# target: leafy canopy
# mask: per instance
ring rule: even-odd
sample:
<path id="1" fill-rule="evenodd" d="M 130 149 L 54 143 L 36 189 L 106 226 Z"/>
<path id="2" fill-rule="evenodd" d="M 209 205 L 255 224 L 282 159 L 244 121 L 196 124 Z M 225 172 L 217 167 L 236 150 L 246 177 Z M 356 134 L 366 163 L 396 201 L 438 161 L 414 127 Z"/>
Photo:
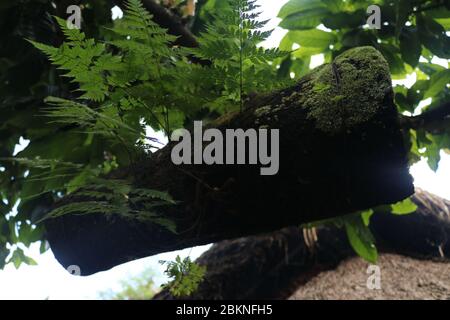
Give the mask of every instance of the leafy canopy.
<path id="1" fill-rule="evenodd" d="M 160 261 L 161 264 L 166 265 L 165 273 L 172 281 L 162 286 L 163 288 L 167 288 L 171 293 L 173 295 L 177 297 L 185 297 L 190 295 L 197 290 L 200 283 L 203 279 L 206 271 L 206 268 L 195 263 L 191 261 L 189 257 L 183 259 L 178 255 L 174 261 Z"/>

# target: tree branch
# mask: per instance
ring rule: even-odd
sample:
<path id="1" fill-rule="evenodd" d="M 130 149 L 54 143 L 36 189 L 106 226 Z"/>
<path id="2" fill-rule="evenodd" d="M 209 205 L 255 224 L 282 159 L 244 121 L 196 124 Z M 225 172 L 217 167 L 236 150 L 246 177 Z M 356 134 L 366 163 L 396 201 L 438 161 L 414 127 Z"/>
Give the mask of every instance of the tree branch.
<path id="1" fill-rule="evenodd" d="M 448 123 L 450 120 L 450 102 L 447 102 L 429 111 L 427 111 L 417 116 L 410 117 L 404 116 L 401 117 L 401 124 L 404 129 L 412 129 L 416 130 L 421 129 L 432 132 L 438 132 L 446 128 Z"/>
<path id="2" fill-rule="evenodd" d="M 344 260 L 356 255 L 349 243 L 344 229 L 329 225 L 310 229 L 295 227 L 286 228 L 272 233 L 220 242 L 203 254 L 196 262 L 206 267 L 207 272 L 197 291 L 188 297 L 174 298 L 166 288 L 153 298 L 159 300 L 176 299 L 193 299 L 197 300 L 210 299 L 224 300 L 243 299 L 286 299 L 296 290 L 321 272 L 334 269 Z M 399 216 L 384 212 L 376 212 L 371 218 L 371 228 L 377 243 L 377 247 L 380 252 L 400 254 L 414 258 L 450 262 L 450 201 L 418 189 L 412 199 L 418 207 L 417 211 L 409 215 Z"/>
<path id="3" fill-rule="evenodd" d="M 412 179 L 408 172 L 407 153 L 398 121 L 398 113 L 394 104 L 388 65 L 381 54 L 371 47 L 351 49 L 334 60 L 335 68 L 341 79 L 338 91 L 330 65 L 323 65 L 291 87 L 252 99 L 242 113 L 229 114 L 215 123 L 215 127 L 222 133 L 229 129 L 279 129 L 279 173 L 273 176 L 262 176 L 258 165 L 182 165 L 183 172 L 171 162 L 172 143 L 134 166 L 116 173 L 112 178 L 133 180 L 133 187 L 167 191 L 179 204 L 161 209 L 159 213 L 176 224 L 177 233 L 173 233 L 155 222 L 142 223 L 136 220 L 122 218 L 120 213 L 110 216 L 100 214 L 80 215 L 65 215 L 46 221 L 47 238 L 57 259 L 65 266 L 79 265 L 83 275 L 91 274 L 130 260 L 178 249 L 276 230 L 284 227 L 333 217 L 404 199 L 413 193 Z M 63 199 L 60 205 L 90 201 L 75 192 Z M 329 88 L 329 97 L 317 89 L 317 83 Z M 345 104 L 329 104 L 335 101 L 345 100 Z M 224 157 L 232 150 L 223 150 Z"/>

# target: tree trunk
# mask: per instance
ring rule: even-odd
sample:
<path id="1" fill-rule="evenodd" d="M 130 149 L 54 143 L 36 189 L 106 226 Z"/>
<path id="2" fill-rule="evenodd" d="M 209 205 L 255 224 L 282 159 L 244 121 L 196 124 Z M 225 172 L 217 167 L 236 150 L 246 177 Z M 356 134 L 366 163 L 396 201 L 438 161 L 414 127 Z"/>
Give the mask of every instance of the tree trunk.
<path id="1" fill-rule="evenodd" d="M 340 262 L 355 255 L 347 239 L 345 230 L 332 226 L 324 226 L 313 230 L 307 230 L 296 227 L 286 228 L 272 233 L 220 242 L 202 255 L 196 262 L 206 267 L 207 273 L 198 290 L 192 296 L 181 298 L 196 299 L 286 299 L 301 286 L 323 271 L 335 269 Z M 420 259 L 434 259 L 450 262 L 450 202 L 418 189 L 412 200 L 418 205 L 418 210 L 411 215 L 398 216 L 384 212 L 377 212 L 372 217 L 370 227 L 377 241 L 378 250 L 382 252 L 397 253 Z M 155 299 L 176 299 L 166 289 L 156 295 Z"/>
<path id="2" fill-rule="evenodd" d="M 189 165 L 175 166 L 171 160 L 171 144 L 131 168 L 115 173 L 114 178 L 133 178 L 134 186 L 167 191 L 180 203 L 164 210 L 163 215 L 176 223 L 178 233 L 173 233 L 157 224 L 146 224 L 97 214 L 64 216 L 46 221 L 47 236 L 54 254 L 63 266 L 78 265 L 83 275 L 88 275 L 128 261 L 168 251 L 244 236 L 277 230 L 284 227 L 333 217 L 404 199 L 413 193 L 412 179 L 408 172 L 407 159 L 397 112 L 394 102 L 388 65 L 380 53 L 369 46 L 350 50 L 335 59 L 333 64 L 319 67 L 291 88 L 252 98 L 241 113 L 228 114 L 214 124 L 222 132 L 226 129 L 270 128 L 280 130 L 279 156 L 281 165 L 276 176 L 260 176 L 260 167 L 248 165 Z M 62 200 L 60 205 L 77 201 L 76 193 Z"/>

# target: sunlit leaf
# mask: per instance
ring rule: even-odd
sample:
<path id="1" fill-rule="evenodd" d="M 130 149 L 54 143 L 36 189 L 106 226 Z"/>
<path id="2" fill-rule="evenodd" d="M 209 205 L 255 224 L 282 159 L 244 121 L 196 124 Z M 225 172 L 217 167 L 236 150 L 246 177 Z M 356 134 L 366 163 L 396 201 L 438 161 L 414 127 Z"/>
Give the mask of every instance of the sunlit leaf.
<path id="1" fill-rule="evenodd" d="M 410 198 L 409 198 L 395 204 L 391 205 L 391 212 L 394 214 L 399 215 L 403 215 L 412 213 L 416 211 L 418 207 L 417 206 Z"/>

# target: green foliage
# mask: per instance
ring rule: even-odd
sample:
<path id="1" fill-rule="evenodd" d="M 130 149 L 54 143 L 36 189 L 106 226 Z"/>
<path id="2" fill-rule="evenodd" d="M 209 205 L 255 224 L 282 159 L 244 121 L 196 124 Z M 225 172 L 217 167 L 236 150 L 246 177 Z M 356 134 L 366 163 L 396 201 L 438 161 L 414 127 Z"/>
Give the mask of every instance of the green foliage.
<path id="1" fill-rule="evenodd" d="M 45 100 L 49 107 L 43 108 L 43 115 L 49 118 L 48 123 L 53 123 L 61 125 L 76 125 L 82 130 L 89 134 L 98 134 L 108 138 L 115 139 L 121 141 L 126 149 L 134 146 L 133 138 L 138 138 L 145 139 L 145 135 L 141 127 L 134 128 L 122 120 L 121 116 L 115 107 L 111 104 L 104 104 L 95 110 L 84 104 L 78 103 L 74 101 L 54 97 L 50 97 Z"/>
<path id="2" fill-rule="evenodd" d="M 310 30 L 304 30 L 288 32 L 284 38 L 287 39 L 292 43 L 296 43 L 306 48 L 317 48 L 321 50 L 325 50 L 336 41 L 336 36 L 332 33 L 316 29 Z M 315 52 L 319 53 L 322 51 L 317 51 Z"/>
<path id="3" fill-rule="evenodd" d="M 409 198 L 387 207 L 383 206 L 346 216 L 347 217 L 332 219 L 325 222 L 326 223 L 333 223 L 339 227 L 344 227 L 350 244 L 356 253 L 361 257 L 370 263 L 376 263 L 378 258 L 378 253 L 375 244 L 375 240 L 369 228 L 371 216 L 376 212 L 380 214 L 388 214 L 390 212 L 396 215 L 405 215 L 410 214 L 416 211 L 418 207 L 410 198 Z"/>
<path id="4" fill-rule="evenodd" d="M 30 41 L 33 45 L 45 53 L 53 63 L 62 69 L 68 72 L 64 75 L 73 79 L 73 81 L 79 84 L 79 90 L 85 92 L 80 98 L 96 101 L 103 101 L 108 93 L 108 84 L 110 76 L 108 73 L 112 71 L 118 71 L 121 67 L 119 58 L 106 53 L 104 44 L 100 44 L 91 39 L 86 39 L 85 34 L 73 27 L 69 28 L 66 21 L 60 18 L 55 17 L 68 41 L 58 48 Z"/>
<path id="5" fill-rule="evenodd" d="M 361 213 L 361 217 L 364 223 L 364 225 L 368 227 L 370 224 L 370 219 L 374 213 L 374 211 L 373 209 L 369 209 L 369 210 L 364 211 Z"/>
<path id="6" fill-rule="evenodd" d="M 353 248 L 358 255 L 367 261 L 371 263 L 376 263 L 378 258 L 378 253 L 375 244 L 373 236 L 370 231 L 367 224 L 367 217 L 365 218 L 358 214 L 359 215 L 352 215 L 345 218 L 344 221 L 345 229 L 350 243 Z"/>
<path id="7" fill-rule="evenodd" d="M 163 217 L 157 213 L 157 209 L 165 206 L 177 204 L 167 193 L 148 189 L 134 188 L 128 181 L 96 178 L 98 179 L 93 179 L 92 184 L 88 184 L 76 193 L 77 197 L 80 197 L 80 201 L 73 202 L 59 207 L 51 211 L 40 222 L 46 219 L 54 218 L 69 214 L 75 215 L 98 214 L 103 214 L 108 216 L 117 215 L 125 218 L 142 222 L 150 222 L 159 224 L 172 232 L 176 233 L 176 226 L 172 221 Z"/>
<path id="8" fill-rule="evenodd" d="M 213 62 L 210 67 L 197 70 L 204 75 L 207 80 L 219 95 L 218 99 L 212 104 L 212 109 L 232 111 L 237 106 L 241 107 L 245 97 L 252 92 L 270 91 L 287 84 L 275 76 L 274 68 L 269 63 L 286 56 L 286 53 L 276 49 L 265 49 L 257 44 L 266 40 L 273 31 L 263 31 L 267 21 L 258 21 L 260 13 L 257 11 L 259 7 L 255 1 L 243 0 L 228 0 L 220 9 L 214 12 L 212 22 L 208 23 L 205 31 L 200 34 L 199 41 L 200 47 L 191 50 L 196 57 Z"/>
<path id="9" fill-rule="evenodd" d="M 10 259 L 5 263 L 9 264 L 7 263 L 12 263 L 17 270 L 23 262 L 24 263 L 28 265 L 36 265 L 37 263 L 31 258 L 25 255 L 24 251 L 20 248 L 16 248 L 13 252 Z"/>
<path id="10" fill-rule="evenodd" d="M 190 295 L 197 290 L 199 284 L 203 281 L 206 271 L 206 267 L 197 264 L 191 261 L 189 257 L 182 259 L 178 255 L 174 261 L 160 261 L 161 264 L 166 265 L 165 273 L 168 277 L 172 279 L 169 283 L 163 285 L 162 287 L 169 289 L 172 295 L 176 297 L 185 297 Z"/>
<path id="11" fill-rule="evenodd" d="M 363 259 L 370 263 L 376 263 L 378 258 L 378 252 L 376 247 L 374 238 L 369 227 L 371 216 L 377 211 L 384 211 L 382 207 L 377 208 L 355 213 L 341 217 L 326 219 L 302 225 L 302 227 L 307 228 L 318 227 L 327 225 L 345 229 L 349 243 L 355 252 Z"/>
<path id="12" fill-rule="evenodd" d="M 318 6 L 312 7 L 309 9 L 303 10 L 287 15 L 280 24 L 281 27 L 292 30 L 301 30 L 313 28 L 319 25 L 321 21 L 329 12 L 325 7 L 317 5 Z M 285 6 L 282 11 L 288 11 Z"/>
<path id="13" fill-rule="evenodd" d="M 120 282 L 121 289 L 117 291 L 109 289 L 108 291 L 100 292 L 99 295 L 101 299 L 106 300 L 148 300 L 152 299 L 157 289 L 156 289 L 153 281 L 154 273 L 151 268 L 147 268 L 137 276 L 130 277 L 121 281 Z"/>
<path id="14" fill-rule="evenodd" d="M 40 65 L 43 70 L 35 73 L 43 78 L 28 93 L 20 92 L 16 98 L 7 98 L 1 103 L 9 110 L 5 114 L 5 121 L 0 124 L 0 190 L 2 217 L 0 221 L 0 258 L 9 254 L 6 244 L 27 243 L 44 238 L 41 225 L 33 226 L 33 232 L 29 232 L 26 221 L 36 222 L 64 214 L 80 214 L 97 213 L 158 223 L 175 232 L 175 225 L 159 214 L 163 206 L 175 204 L 167 193 L 139 188 L 134 181 L 112 181 L 110 186 L 104 177 L 114 170 L 132 165 L 144 157 L 151 157 L 154 150 L 160 146 L 155 138 L 146 136 L 148 127 L 169 136 L 174 129 L 182 127 L 188 119 L 215 118 L 225 112 L 242 108 L 242 99 L 253 92 L 270 91 L 283 85 L 283 79 L 277 77 L 276 62 L 286 55 L 277 49 L 262 49 L 259 44 L 272 33 L 263 29 L 266 22 L 258 20 L 257 7 L 253 1 L 233 0 L 216 2 L 224 10 L 216 11 L 199 38 L 200 47 L 195 49 L 173 46 L 176 38 L 154 22 L 139 0 L 127 0 L 123 18 L 111 22 L 109 2 L 105 0 L 90 1 L 83 13 L 82 31 L 68 25 L 65 20 L 55 16 L 63 8 L 43 5 L 41 1 L 30 0 L 31 6 L 43 11 L 42 29 L 50 31 L 41 37 L 33 33 L 23 32 L 18 39 L 23 47 L 17 52 L 30 51 L 34 59 L 23 66 Z M 66 194 L 80 194 L 77 202 L 59 207 L 49 214 L 49 209 Z M 20 136 L 30 139 L 29 147 L 16 155 L 12 153 Z M 12 56 L 0 64 L 5 71 L 22 62 L 14 62 Z M 21 86 L 28 90 L 27 76 L 20 75 Z M 34 108 L 21 113 L 21 104 L 30 105 Z M 15 89 L 0 89 L 6 98 Z M 18 215 L 6 216 L 16 204 Z M 190 62 L 198 59 L 209 60 L 204 65 Z M 12 7 L 22 13 L 24 7 L 18 4 Z M 14 82 L 14 77 L 4 78 L 4 83 Z M 42 53 L 53 63 L 51 68 Z M 31 26 L 24 26 L 22 30 L 29 30 Z M 61 32 L 65 39 L 61 44 Z M 2 140 L 4 132 L 8 140 Z"/>
<path id="15" fill-rule="evenodd" d="M 403 215 L 412 213 L 416 211 L 418 207 L 417 206 L 410 198 L 409 198 L 395 204 L 391 205 L 391 212 L 394 214 L 399 215 Z"/>
<path id="16" fill-rule="evenodd" d="M 447 86 L 450 82 L 450 69 L 446 69 L 437 72 L 430 76 L 430 82 L 428 88 L 425 92 L 424 94 L 424 98 L 430 98 L 434 97 L 447 88 Z"/>
<path id="17" fill-rule="evenodd" d="M 53 67 L 39 50 L 35 50 L 27 39 L 44 44 L 57 44 L 62 41 L 58 21 L 51 16 L 65 14 L 66 8 L 61 8 L 64 2 L 56 2 L 37 0 L 28 0 L 24 2 L 13 2 L 0 6 L 0 101 L 1 116 L 0 120 L 0 198 L 0 268 L 2 268 L 7 257 L 14 257 L 14 261 L 8 260 L 16 265 L 20 262 L 33 263 L 23 255 L 24 247 L 41 240 L 41 252 L 47 250 L 44 231 L 41 225 L 35 225 L 29 222 L 40 219 L 74 177 L 82 172 L 81 168 L 74 168 L 65 164 L 71 163 L 81 167 L 87 166 L 92 169 L 108 161 L 106 157 L 115 157 L 112 153 L 119 154 L 117 161 L 129 161 L 124 157 L 123 147 L 108 144 L 105 148 L 104 138 L 96 137 L 91 139 L 85 134 L 80 134 L 79 129 L 50 123 L 42 115 L 43 98 L 50 95 L 71 99 L 75 96 L 69 91 L 80 88 L 78 84 L 70 83 L 68 77 L 59 77 L 60 71 Z M 82 0 L 83 10 L 83 30 L 87 37 L 105 38 L 105 31 L 98 26 L 108 24 L 111 20 L 111 8 L 108 0 L 94 0 L 89 2 Z M 20 140 L 31 141 L 28 147 L 19 154 L 13 153 Z M 91 148 L 94 144 L 99 147 L 98 152 Z M 19 161 L 10 161 L 13 156 Z M 68 34 L 74 41 L 74 37 Z"/>

